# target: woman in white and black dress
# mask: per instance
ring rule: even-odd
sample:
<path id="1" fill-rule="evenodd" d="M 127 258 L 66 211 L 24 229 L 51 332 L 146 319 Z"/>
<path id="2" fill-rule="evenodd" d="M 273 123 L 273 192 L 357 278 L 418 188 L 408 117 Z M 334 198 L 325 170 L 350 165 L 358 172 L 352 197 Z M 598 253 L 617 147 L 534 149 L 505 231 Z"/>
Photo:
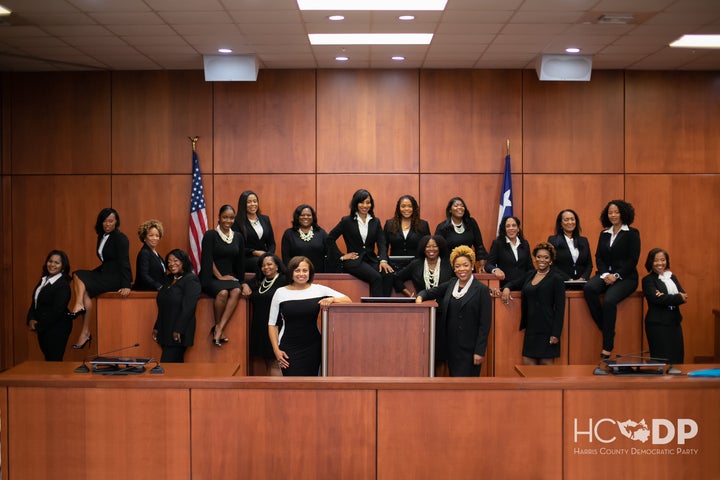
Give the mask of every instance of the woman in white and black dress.
<path id="1" fill-rule="evenodd" d="M 284 233 L 281 242 L 281 250 L 283 262 L 288 263 L 294 256 L 304 256 L 310 259 L 315 267 L 317 273 L 324 273 L 326 270 L 327 253 L 328 249 L 327 242 L 327 232 L 318 225 L 316 213 L 312 206 L 305 204 L 301 204 L 294 210 L 293 214 L 292 227 L 287 229 Z"/>
<path id="2" fill-rule="evenodd" d="M 250 355 L 252 362 L 252 375 L 259 375 L 282 376 L 281 372 L 278 366 L 268 332 L 268 320 L 272 298 L 277 289 L 287 285 L 286 267 L 278 257 L 274 254 L 267 252 L 258 258 L 258 265 L 254 277 L 249 283 L 252 292 L 249 298 L 251 307 L 250 350 Z"/>
<path id="3" fill-rule="evenodd" d="M 449 251 L 451 251 L 458 246 L 465 245 L 473 249 L 478 263 L 478 267 L 482 269 L 488 258 L 488 253 L 484 245 L 481 232 L 478 223 L 471 215 L 464 201 L 461 197 L 453 197 L 449 201 L 446 208 L 446 220 L 437 225 L 435 235 L 441 235 L 446 239 Z"/>
<path id="4" fill-rule="evenodd" d="M 295 257 L 289 261 L 288 270 L 289 284 L 277 290 L 272 299 L 268 322 L 268 332 L 275 356 L 284 376 L 318 376 L 321 359 L 321 335 L 317 326 L 317 322 L 320 309 L 334 303 L 351 303 L 350 298 L 328 287 L 312 283 L 314 278 L 314 268 L 311 261 L 305 257 Z M 278 329 L 278 319 L 282 319 L 282 328 Z"/>
<path id="5" fill-rule="evenodd" d="M 193 345 L 196 327 L 196 306 L 201 293 L 201 284 L 193 269 L 192 263 L 188 254 L 181 249 L 175 249 L 168 253 L 165 259 L 168 271 L 168 281 L 158 292 L 156 300 L 158 313 L 152 334 L 153 338 L 162 348 L 161 363 L 184 363 L 184 355 L 187 348 Z"/>
<path id="6" fill-rule="evenodd" d="M 556 218 L 555 235 L 549 236 L 548 243 L 552 244 L 556 251 L 556 258 L 551 267 L 558 272 L 564 280 L 578 280 L 587 281 L 591 275 L 593 263 L 588 238 L 581 236 L 580 218 L 577 213 L 571 209 L 561 210 Z"/>
<path id="7" fill-rule="evenodd" d="M 235 220 L 235 211 L 232 206 L 227 204 L 220 207 L 216 229 L 205 232 L 202 243 L 200 279 L 203 292 L 214 298 L 214 325 L 210 332 L 213 343 L 216 347 L 220 347 L 229 340 L 223 333 L 239 302 L 241 295 L 250 295 L 250 289 L 245 281 L 244 244 L 243 238 L 232 230 L 232 226 Z"/>
<path id="8" fill-rule="evenodd" d="M 255 271 L 259 257 L 266 252 L 275 253 L 276 249 L 276 244 L 272 226 L 269 216 L 261 214 L 259 203 L 259 197 L 255 192 L 248 190 L 241 193 L 238 202 L 237 215 L 233 227 L 234 230 L 242 235 L 244 242 L 244 253 L 245 271 L 251 272 Z"/>
<path id="9" fill-rule="evenodd" d="M 420 218 L 420 211 L 418 203 L 412 195 L 403 195 L 397 200 L 394 216 L 390 219 L 386 221 L 383 229 L 388 249 L 388 257 L 399 256 L 411 257 L 416 255 L 419 243 L 424 236 L 430 235 L 430 231 L 428 222 Z M 391 261 L 392 267 L 396 270 L 404 265 L 395 264 Z"/>
<path id="10" fill-rule="evenodd" d="M 47 255 L 42 271 L 42 277 L 33 291 L 33 295 L 27 315 L 26 323 L 29 329 L 37 334 L 39 345 L 46 361 L 62 361 L 72 328 L 72 320 L 67 314 L 67 307 L 71 297 L 70 279 L 69 274 L 70 266 L 67 254 L 59 250 L 52 250 Z"/>

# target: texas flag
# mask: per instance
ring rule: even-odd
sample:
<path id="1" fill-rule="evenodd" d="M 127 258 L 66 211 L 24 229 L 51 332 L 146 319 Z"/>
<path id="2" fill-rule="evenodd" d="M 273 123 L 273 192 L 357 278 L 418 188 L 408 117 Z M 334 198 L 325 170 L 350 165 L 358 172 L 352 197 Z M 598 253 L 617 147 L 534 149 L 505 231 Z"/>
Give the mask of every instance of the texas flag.
<path id="1" fill-rule="evenodd" d="M 505 167 L 504 176 L 499 205 L 498 221 L 497 224 L 496 234 L 499 233 L 499 228 L 503 217 L 509 216 L 513 216 L 512 197 L 512 183 L 510 161 L 510 155 L 508 154 L 505 158 Z"/>

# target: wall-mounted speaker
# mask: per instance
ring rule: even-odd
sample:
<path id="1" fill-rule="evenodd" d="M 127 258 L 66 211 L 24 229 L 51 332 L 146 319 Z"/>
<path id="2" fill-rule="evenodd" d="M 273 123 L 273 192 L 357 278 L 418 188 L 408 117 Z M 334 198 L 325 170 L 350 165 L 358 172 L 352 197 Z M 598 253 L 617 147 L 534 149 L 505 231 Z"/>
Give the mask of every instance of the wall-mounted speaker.
<path id="1" fill-rule="evenodd" d="M 590 81 L 592 68 L 592 55 L 561 55 L 547 54 L 538 58 L 536 62 L 536 69 L 539 80 L 544 81 Z"/>
<path id="2" fill-rule="evenodd" d="M 204 72 L 206 81 L 256 81 L 259 67 L 259 65 L 255 55 L 251 54 L 243 55 L 204 55 Z"/>

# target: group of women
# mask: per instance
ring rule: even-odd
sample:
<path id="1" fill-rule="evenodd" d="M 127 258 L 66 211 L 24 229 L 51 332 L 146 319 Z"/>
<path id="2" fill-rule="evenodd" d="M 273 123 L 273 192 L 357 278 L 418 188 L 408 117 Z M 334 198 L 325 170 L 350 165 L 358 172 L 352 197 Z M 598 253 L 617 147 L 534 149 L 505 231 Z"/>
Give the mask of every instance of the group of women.
<path id="1" fill-rule="evenodd" d="M 201 291 L 213 298 L 214 325 L 209 333 L 213 345 L 221 349 L 229 340 L 224 332 L 242 295 L 252 304 L 251 352 L 267 374 L 311 374 L 317 374 L 319 335 L 315 322 L 318 308 L 329 303 L 351 301 L 341 293 L 312 283 L 316 272 L 343 271 L 368 283 L 372 296 L 389 296 L 393 288 L 417 300 L 440 299 L 437 359 L 447 360 L 451 375 L 478 375 L 483 360 L 489 331 L 491 294 L 511 302 L 511 290 L 522 291 L 523 360 L 527 363 L 550 363 L 559 353 L 566 285 L 582 286 L 592 316 L 603 336 L 601 358 L 608 358 L 613 350 L 617 304 L 637 289 L 640 235 L 633 225 L 634 207 L 623 200 L 613 200 L 604 207 L 600 219 L 603 226 L 595 253 L 597 272 L 592 276 L 592 257 L 588 240 L 582 236 L 578 214 L 568 208 L 557 215 L 555 233 L 531 250 L 516 216 L 503 217 L 489 253 L 485 250 L 479 226 L 461 197 L 453 197 L 446 206 L 446 218 L 431 237 L 428 222 L 421 218 L 418 203 L 410 194 L 399 197 L 393 217 L 381 227 L 370 192 L 362 188 L 353 194 L 348 212 L 329 233 L 319 227 L 313 206 L 302 204 L 293 211 L 292 226 L 282 234 L 281 258 L 277 256 L 273 229 L 269 217 L 261 213 L 258 194 L 247 190 L 240 195 L 237 212 L 231 204 L 220 207 L 216 227 L 204 234 L 199 279 L 186 252 L 175 248 L 163 260 L 156 249 L 164 230 L 158 220 L 145 221 L 137 231 L 143 245 L 137 257 L 135 289 L 157 291 L 158 317 L 151 335 L 163 348 L 162 362 L 182 361 L 185 349 L 194 343 L 195 307 Z M 128 238 L 119 230 L 120 216 L 113 208 L 102 209 L 95 226 L 100 267 L 71 273 L 66 253 L 54 249 L 48 255 L 26 319 L 30 329 L 36 332 L 46 360 L 61 360 L 74 318 L 83 317 L 83 328 L 75 348 L 82 348 L 93 340 L 86 319 L 94 297 L 114 290 L 127 297 L 131 289 Z M 682 362 L 682 333 L 678 306 L 688 298 L 669 268 L 669 253 L 653 248 L 645 265 L 649 273 L 642 283 L 649 306 L 646 322 L 651 356 Z M 500 280 L 500 289 L 493 292 L 472 277 L 481 268 Z M 72 309 L 66 310 L 72 290 L 75 298 Z M 245 272 L 256 273 L 251 282 L 245 282 Z M 343 253 L 336 242 L 342 237 L 346 248 Z"/>

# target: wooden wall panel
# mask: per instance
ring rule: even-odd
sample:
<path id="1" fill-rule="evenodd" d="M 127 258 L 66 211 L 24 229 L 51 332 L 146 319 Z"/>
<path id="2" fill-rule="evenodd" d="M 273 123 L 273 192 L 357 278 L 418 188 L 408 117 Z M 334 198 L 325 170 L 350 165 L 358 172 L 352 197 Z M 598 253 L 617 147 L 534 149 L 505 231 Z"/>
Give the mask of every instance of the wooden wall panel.
<path id="1" fill-rule="evenodd" d="M 11 153 L 12 172 L 16 174 L 89 174 L 106 173 L 110 171 L 110 146 L 111 142 L 110 119 L 110 74 L 105 72 L 44 73 L 20 73 L 13 76 L 9 87 L 12 91 L 10 106 L 11 110 L 11 124 L 6 126 L 12 134 Z"/>
<path id="2" fill-rule="evenodd" d="M 591 82 L 567 82 L 539 81 L 534 70 L 523 70 L 523 173 L 623 173 L 624 143 L 623 114 L 623 75 L 621 71 L 593 71 Z"/>
<path id="3" fill-rule="evenodd" d="M 696 355 L 711 355 L 713 351 L 713 318 L 712 309 L 720 306 L 720 283 L 714 280 L 720 267 L 720 254 L 715 246 L 720 245 L 720 230 L 708 214 L 720 205 L 720 175 L 627 175 L 628 200 L 632 202 L 636 210 L 636 227 L 641 231 L 642 251 L 638 268 L 641 278 L 646 274 L 644 265 L 648 252 L 655 247 L 665 248 L 671 256 L 671 269 L 677 276 L 689 296 L 688 303 L 681 307 L 685 345 L 685 363 L 691 363 Z"/>
<path id="4" fill-rule="evenodd" d="M 588 238 L 593 256 L 593 266 L 595 267 L 594 254 L 602 227 L 599 217 L 604 207 L 611 199 L 624 198 L 625 183 L 623 175 L 571 175 L 527 174 L 522 176 L 525 202 L 522 211 L 522 227 L 524 235 L 532 247 L 538 243 L 544 241 L 554 233 L 556 216 L 561 210 L 569 208 L 575 210 L 581 220 L 582 235 Z"/>
<path id="5" fill-rule="evenodd" d="M 471 214 L 477 221 L 480 227 L 485 248 L 489 251 L 493 240 L 497 235 L 498 210 L 503 178 L 503 174 L 422 174 L 420 178 L 421 202 L 424 217 L 429 221 L 432 234 L 440 222 L 445 220 L 445 211 L 449 200 L 456 196 L 462 197 Z M 515 212 L 519 213 L 523 211 L 523 177 L 519 175 L 513 175 L 513 200 Z"/>
<path id="6" fill-rule="evenodd" d="M 261 70 L 256 82 L 214 82 L 214 133 L 215 173 L 274 173 L 278 172 L 291 173 L 315 172 L 316 131 L 315 126 L 316 111 L 315 70 Z"/>
<path id="7" fill-rule="evenodd" d="M 510 140 L 514 158 L 515 172 L 521 172 L 522 158 L 522 123 L 521 70 L 422 70 L 420 76 L 420 131 L 421 151 L 420 171 L 424 173 L 439 172 L 446 173 L 453 172 L 494 173 L 503 171 L 506 151 L 506 139 Z"/>
<path id="8" fill-rule="evenodd" d="M 418 109 L 418 70 L 319 70 L 317 76 L 317 172 L 322 173 L 373 173 L 378 172 L 397 173 L 418 171 L 419 146 Z"/>
<path id="9" fill-rule="evenodd" d="M 108 176 L 14 176 L 12 192 L 13 215 L 12 222 L 13 242 L 12 246 L 13 262 L 18 267 L 13 269 L 13 337 L 15 341 L 15 363 L 30 359 L 42 359 L 35 336 L 25 328 L 25 320 L 33 289 L 40 277 L 45 256 L 52 249 L 60 249 L 67 252 L 72 270 L 95 268 L 99 263 L 95 251 L 97 238 L 94 227 L 98 212 L 103 208 L 110 205 L 110 184 Z M 67 350 L 65 359 L 79 359 L 83 357 L 82 352 L 71 352 Z M 78 330 L 71 335 L 71 342 L 77 338 Z"/>
<path id="10" fill-rule="evenodd" d="M 661 72 L 627 71 L 626 75 L 626 169 L 628 173 L 720 173 L 720 137 L 717 133 L 720 129 L 720 72 Z"/>
<path id="11" fill-rule="evenodd" d="M 190 393 L 193 410 L 191 425 L 192 444 L 203 446 L 192 450 L 192 478 L 291 478 L 295 479 L 342 478 L 365 480 L 376 478 L 376 394 L 374 390 L 314 390 L 278 389 L 269 390 L 195 389 Z"/>
<path id="12" fill-rule="evenodd" d="M 199 136 L 201 140 L 197 144 L 198 155 L 202 158 L 212 158 L 212 84 L 204 81 L 203 71 L 127 71 L 112 73 L 112 173 L 157 173 L 166 174 L 191 172 L 191 143 L 187 137 Z"/>

